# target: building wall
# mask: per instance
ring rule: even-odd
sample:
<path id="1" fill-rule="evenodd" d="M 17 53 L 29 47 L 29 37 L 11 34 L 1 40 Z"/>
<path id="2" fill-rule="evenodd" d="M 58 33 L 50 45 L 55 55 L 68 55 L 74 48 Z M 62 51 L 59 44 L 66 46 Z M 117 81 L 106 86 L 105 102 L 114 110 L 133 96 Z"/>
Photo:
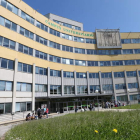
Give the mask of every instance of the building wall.
<path id="1" fill-rule="evenodd" d="M 78 98 L 77 91 L 77 85 L 88 85 L 88 95 L 90 95 L 90 85 L 100 85 L 101 89 L 101 96 L 107 95 L 102 92 L 103 91 L 102 86 L 104 84 L 114 84 L 114 91 L 108 91 L 108 94 L 116 96 L 125 95 L 137 94 L 139 93 L 139 89 L 132 89 L 130 94 L 127 91 L 128 87 L 124 90 L 115 90 L 115 84 L 120 83 L 127 83 L 132 82 L 132 83 L 136 82 L 140 83 L 139 78 L 139 73 L 135 79 L 134 77 L 128 78 L 126 77 L 117 79 L 113 78 L 107 79 L 102 79 L 100 74 L 99 79 L 94 78 L 90 79 L 87 75 L 87 79 L 82 79 L 76 78 L 76 72 L 93 73 L 99 73 L 108 72 L 112 72 L 129 71 L 133 71 L 140 70 L 139 65 L 119 66 L 103 66 L 105 67 L 96 66 L 92 67 L 84 66 L 69 65 L 58 63 L 52 62 L 34 57 L 5 47 L 0 46 L 0 57 L 15 61 L 15 70 L 9 70 L 0 68 L 0 80 L 13 81 L 13 90 L 10 92 L 5 91 L 0 93 L 0 103 L 13 102 L 14 105 L 17 102 L 31 102 L 35 103 L 35 97 L 50 97 L 50 90 L 49 92 L 50 85 L 62 85 L 62 94 L 57 96 L 62 97 L 64 96 L 64 88 L 63 90 L 64 85 L 75 85 L 75 94 Z M 0 25 L 0 36 L 2 36 L 9 39 L 39 51 L 52 55 L 64 58 L 89 61 L 102 61 L 125 60 L 129 60 L 140 59 L 140 54 L 108 55 L 94 55 L 80 54 L 68 52 L 56 49 L 43 45 L 20 34 Z M 77 48 L 90 49 L 97 50 L 97 45 L 93 44 L 83 43 L 72 41 L 55 36 L 38 28 L 0 5 L 0 10 L 1 16 L 9 20 L 26 29 L 46 39 L 60 44 Z M 29 6 L 21 0 L 8 0 L 8 1 L 38 21 L 53 29 L 63 33 L 78 37 L 92 39 L 96 39 L 96 35 L 92 32 L 88 32 L 78 31 L 80 34 L 76 34 L 77 30 L 75 30 L 75 35 L 69 28 L 62 26 L 60 30 L 60 25 L 48 19 Z M 63 71 L 75 72 L 75 77 L 73 78 L 53 77 L 50 76 L 50 69 L 61 71 L 61 75 L 63 75 Z M 32 92 L 16 92 L 16 86 L 17 82 L 32 83 Z M 29 74 L 17 71 L 18 62 L 28 64 L 33 66 L 33 73 Z M 35 93 L 35 84 L 46 84 L 48 88 L 48 92 L 40 93 Z M 48 70 L 48 75 L 44 76 L 35 74 L 35 66 L 49 69 Z M 121 33 L 121 39 L 131 39 L 139 37 L 139 33 Z M 140 44 L 122 44 L 122 49 L 140 49 Z M 89 34 L 92 36 L 83 36 L 83 32 L 85 34 Z M 12 106 L 12 110 L 14 111 L 15 106 Z M 47 24 L 49 20 L 50 24 Z M 53 24 L 58 26 L 52 26 Z M 92 96 L 96 96 L 94 93 Z M 34 105 L 33 108 L 34 111 Z"/>

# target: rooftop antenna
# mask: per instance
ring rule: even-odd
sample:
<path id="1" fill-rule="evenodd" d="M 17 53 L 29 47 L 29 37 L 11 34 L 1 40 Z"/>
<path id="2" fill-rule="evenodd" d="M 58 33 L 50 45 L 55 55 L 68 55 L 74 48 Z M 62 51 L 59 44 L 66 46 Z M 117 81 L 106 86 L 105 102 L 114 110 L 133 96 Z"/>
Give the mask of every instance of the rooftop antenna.
<path id="1" fill-rule="evenodd" d="M 128 38 L 131 32 L 132 31 L 130 31 L 126 39 Z"/>

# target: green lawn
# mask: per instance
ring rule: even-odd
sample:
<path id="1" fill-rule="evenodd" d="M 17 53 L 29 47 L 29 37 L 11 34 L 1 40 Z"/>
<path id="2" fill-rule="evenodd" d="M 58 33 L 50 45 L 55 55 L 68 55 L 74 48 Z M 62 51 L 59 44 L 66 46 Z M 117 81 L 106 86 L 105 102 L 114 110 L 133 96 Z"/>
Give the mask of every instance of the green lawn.
<path id="1" fill-rule="evenodd" d="M 140 104 L 135 104 L 133 105 L 129 105 L 125 106 L 115 107 L 112 109 L 140 109 Z"/>
<path id="2" fill-rule="evenodd" d="M 140 110 L 135 110 L 137 111 L 119 112 L 86 112 L 74 114 L 70 114 L 63 116 L 49 119 L 43 120 L 30 121 L 29 123 L 25 123 L 17 126 L 12 129 L 6 135 L 6 140 L 15 140 L 19 139 L 24 140 L 140 140 Z M 112 129 L 115 129 L 119 132 L 115 133 Z M 96 129 L 98 132 L 97 134 L 95 131 Z"/>

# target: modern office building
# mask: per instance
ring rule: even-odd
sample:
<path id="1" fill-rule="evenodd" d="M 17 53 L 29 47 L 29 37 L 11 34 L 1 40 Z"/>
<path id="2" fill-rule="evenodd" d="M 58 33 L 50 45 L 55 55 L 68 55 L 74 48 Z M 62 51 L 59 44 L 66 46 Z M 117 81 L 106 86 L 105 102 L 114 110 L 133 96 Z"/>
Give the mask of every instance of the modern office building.
<path id="1" fill-rule="evenodd" d="M 98 29 L 94 32 L 87 32 L 83 31 L 83 24 L 72 20 L 51 14 L 42 15 L 21 0 L 0 0 L 0 114 L 11 113 L 26 111 L 33 111 L 42 106 L 43 105 L 47 105 L 51 112 L 73 110 L 75 105 L 79 108 L 87 105 L 97 99 L 104 101 L 113 99 L 123 101 L 133 101 L 139 99 L 140 85 L 140 33 L 122 33 L 117 29 Z"/>

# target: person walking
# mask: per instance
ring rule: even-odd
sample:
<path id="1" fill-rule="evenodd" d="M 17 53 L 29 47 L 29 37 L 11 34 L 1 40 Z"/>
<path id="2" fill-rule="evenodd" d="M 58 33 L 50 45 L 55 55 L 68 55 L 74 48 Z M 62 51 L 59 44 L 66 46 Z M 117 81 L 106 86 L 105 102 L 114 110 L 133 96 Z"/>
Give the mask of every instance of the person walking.
<path id="1" fill-rule="evenodd" d="M 78 110 L 76 105 L 75 108 L 75 113 L 77 113 L 77 109 Z"/>
<path id="2" fill-rule="evenodd" d="M 49 109 L 47 107 L 46 112 L 46 118 L 48 118 Z"/>
<path id="3" fill-rule="evenodd" d="M 92 111 L 92 103 L 90 103 L 90 111 Z"/>

